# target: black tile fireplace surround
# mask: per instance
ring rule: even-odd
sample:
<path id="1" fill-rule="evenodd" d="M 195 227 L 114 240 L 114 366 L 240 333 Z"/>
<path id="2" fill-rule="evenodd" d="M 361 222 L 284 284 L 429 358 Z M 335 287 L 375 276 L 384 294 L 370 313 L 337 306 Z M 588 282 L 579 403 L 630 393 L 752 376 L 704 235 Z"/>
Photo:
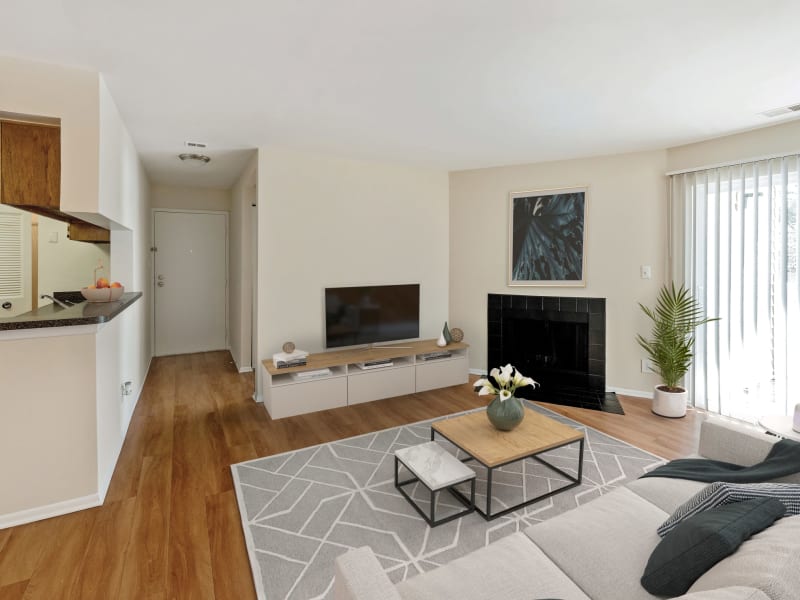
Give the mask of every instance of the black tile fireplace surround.
<path id="1" fill-rule="evenodd" d="M 535 390 L 530 387 L 521 388 L 515 395 L 535 400 L 624 414 L 615 394 L 605 391 L 605 347 L 606 321 L 605 298 L 534 296 L 488 294 L 488 364 L 490 369 L 510 363 L 523 373 L 540 383 Z"/>

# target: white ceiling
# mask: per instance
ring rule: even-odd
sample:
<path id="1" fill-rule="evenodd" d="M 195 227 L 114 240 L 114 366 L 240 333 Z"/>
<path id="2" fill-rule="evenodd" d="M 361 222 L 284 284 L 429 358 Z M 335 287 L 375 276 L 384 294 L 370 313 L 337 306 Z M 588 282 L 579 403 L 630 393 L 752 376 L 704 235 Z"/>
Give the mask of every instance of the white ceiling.
<path id="1" fill-rule="evenodd" d="M 396 161 L 453 170 L 659 148 L 781 122 L 758 115 L 761 111 L 800 102 L 799 34 L 800 4 L 797 0 L 671 0 L 667 2 L 632 0 L 171 0 L 4 0 L 0 22 L 0 54 L 94 68 L 102 72 L 154 182 L 219 187 L 230 187 L 253 147 L 274 145 L 359 158 Z M 185 166 L 176 158 L 185 140 L 208 142 L 212 163 L 202 170 Z"/>

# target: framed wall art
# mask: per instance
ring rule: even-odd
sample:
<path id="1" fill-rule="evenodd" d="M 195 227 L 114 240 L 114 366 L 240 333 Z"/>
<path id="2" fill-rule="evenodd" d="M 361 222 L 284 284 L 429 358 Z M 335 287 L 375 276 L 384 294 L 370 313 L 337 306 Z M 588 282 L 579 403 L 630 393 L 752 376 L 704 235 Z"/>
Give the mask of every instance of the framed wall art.
<path id="1" fill-rule="evenodd" d="M 509 199 L 509 268 L 508 281 L 510 286 L 533 286 L 540 285 L 563 286 L 586 286 L 585 259 L 586 223 L 588 188 L 584 187 L 566 188 L 534 191 L 512 192 Z"/>

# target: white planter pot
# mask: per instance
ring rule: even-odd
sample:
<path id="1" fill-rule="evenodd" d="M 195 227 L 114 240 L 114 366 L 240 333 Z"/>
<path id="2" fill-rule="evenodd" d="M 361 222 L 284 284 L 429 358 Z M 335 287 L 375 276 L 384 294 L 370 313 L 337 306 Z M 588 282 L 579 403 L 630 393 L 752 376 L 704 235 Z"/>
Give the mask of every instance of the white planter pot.
<path id="1" fill-rule="evenodd" d="M 685 389 L 680 392 L 668 392 L 659 388 L 662 386 L 655 386 L 654 395 L 652 406 L 652 412 L 661 416 L 673 418 L 677 418 L 685 416 L 687 409 L 687 403 L 688 393 Z"/>

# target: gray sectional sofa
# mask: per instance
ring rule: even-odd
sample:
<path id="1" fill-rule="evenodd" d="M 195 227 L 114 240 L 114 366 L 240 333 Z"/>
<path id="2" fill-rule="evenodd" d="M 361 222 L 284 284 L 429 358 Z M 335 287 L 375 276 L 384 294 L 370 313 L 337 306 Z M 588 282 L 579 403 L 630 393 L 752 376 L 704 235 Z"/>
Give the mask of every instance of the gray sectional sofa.
<path id="1" fill-rule="evenodd" d="M 537 599 L 590 600 L 649 600 L 655 598 L 639 582 L 651 553 L 660 540 L 655 529 L 679 506 L 708 484 L 691 481 L 653 477 L 636 480 L 580 507 L 499 540 L 439 568 L 393 585 L 368 546 L 350 551 L 336 559 L 335 599 L 340 600 L 438 600 L 456 597 L 460 600 L 532 600 Z M 785 517 L 743 543 L 735 553 L 713 566 L 680 598 L 688 600 L 800 600 L 800 517 Z M 778 439 L 751 427 L 723 419 L 710 418 L 703 423 L 697 456 L 745 465 L 761 462 Z M 800 476 L 795 475 L 780 481 L 800 483 Z"/>

